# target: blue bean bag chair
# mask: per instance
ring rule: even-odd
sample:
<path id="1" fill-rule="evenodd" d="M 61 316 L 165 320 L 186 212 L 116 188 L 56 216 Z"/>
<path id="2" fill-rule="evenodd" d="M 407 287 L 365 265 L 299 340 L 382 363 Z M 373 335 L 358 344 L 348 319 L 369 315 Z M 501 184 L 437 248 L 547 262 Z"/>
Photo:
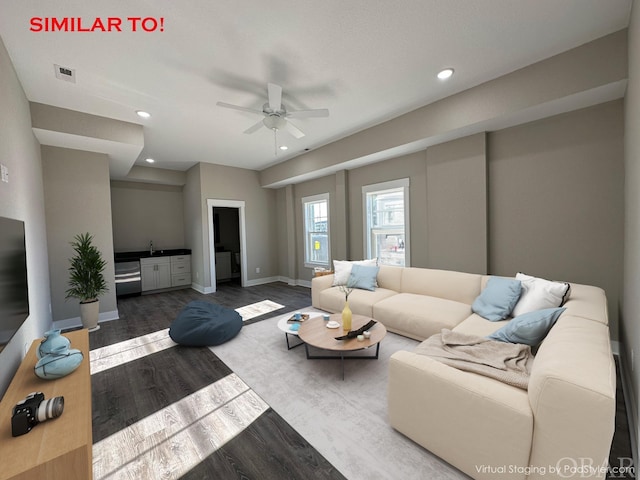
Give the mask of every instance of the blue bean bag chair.
<path id="1" fill-rule="evenodd" d="M 229 340 L 238 334 L 243 324 L 240 314 L 234 310 L 203 301 L 193 301 L 187 304 L 172 323 L 169 330 L 169 335 L 174 342 L 186 346 L 212 346 L 221 344 Z"/>

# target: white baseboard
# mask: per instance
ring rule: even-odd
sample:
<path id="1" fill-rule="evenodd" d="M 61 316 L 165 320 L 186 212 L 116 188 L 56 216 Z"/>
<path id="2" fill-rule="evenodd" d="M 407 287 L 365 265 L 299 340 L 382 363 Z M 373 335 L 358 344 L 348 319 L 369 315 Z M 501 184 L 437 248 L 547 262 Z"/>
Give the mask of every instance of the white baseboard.
<path id="1" fill-rule="evenodd" d="M 245 281 L 244 287 L 245 286 L 247 287 L 252 286 L 261 285 L 275 282 L 280 281 L 280 277 L 274 276 L 272 277 L 266 277 L 258 279 L 250 280 Z"/>
<path id="2" fill-rule="evenodd" d="M 291 286 L 303 286 L 309 288 L 311 288 L 311 281 L 299 279 L 292 279 L 288 277 L 283 276 L 279 276 L 277 281 L 281 282 L 286 283 Z"/>
<path id="3" fill-rule="evenodd" d="M 61 330 L 78 327 L 82 327 L 81 317 L 73 317 L 71 318 L 54 321 L 52 328 Z M 101 323 L 107 321 L 115 320 L 119 319 L 119 315 L 118 310 L 113 310 L 115 311 L 101 312 L 99 313 L 98 322 Z"/>
<path id="4" fill-rule="evenodd" d="M 201 285 L 195 283 L 191 283 L 191 288 L 202 294 L 207 294 L 214 293 L 215 289 L 212 287 L 205 287 Z"/>

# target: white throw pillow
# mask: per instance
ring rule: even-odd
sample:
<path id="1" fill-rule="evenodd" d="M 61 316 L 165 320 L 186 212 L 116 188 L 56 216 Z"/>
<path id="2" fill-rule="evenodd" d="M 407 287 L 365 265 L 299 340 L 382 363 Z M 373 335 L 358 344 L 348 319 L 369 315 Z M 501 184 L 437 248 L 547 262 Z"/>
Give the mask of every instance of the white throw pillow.
<path id="1" fill-rule="evenodd" d="M 352 266 L 355 264 L 366 266 L 377 266 L 377 258 L 358 261 L 343 261 L 335 260 L 333 261 L 334 269 L 334 280 L 332 285 L 335 286 L 346 285 L 349 279 L 351 272 Z M 377 287 L 377 281 L 376 284 Z"/>
<path id="2" fill-rule="evenodd" d="M 522 292 L 519 300 L 512 312 L 512 316 L 515 317 L 530 312 L 543 309 L 561 307 L 569 297 L 570 289 L 570 284 L 563 282 L 555 282 L 530 276 L 519 272 L 516 276 L 516 279 L 521 281 L 522 288 Z"/>

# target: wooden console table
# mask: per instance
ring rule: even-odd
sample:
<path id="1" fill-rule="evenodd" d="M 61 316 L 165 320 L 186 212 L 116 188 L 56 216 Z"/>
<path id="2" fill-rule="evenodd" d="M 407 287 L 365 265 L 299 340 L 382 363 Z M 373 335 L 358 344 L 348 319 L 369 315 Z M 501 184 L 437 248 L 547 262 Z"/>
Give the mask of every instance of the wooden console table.
<path id="1" fill-rule="evenodd" d="M 85 329 L 63 334 L 71 341 L 71 348 L 82 350 L 84 358 L 79 367 L 72 373 L 62 378 L 54 380 L 44 380 L 37 377 L 33 371 L 37 360 L 36 351 L 41 340 L 35 340 L 15 375 L 0 404 L 0 480 L 31 480 L 35 479 L 60 480 L 89 480 L 93 479 L 92 466 L 92 441 L 91 386 L 88 331 Z M 11 419 L 13 407 L 30 393 L 39 391 L 43 392 L 46 400 L 60 395 L 64 397 L 64 411 L 58 418 L 47 420 L 38 424 L 27 434 L 17 437 L 11 436 Z"/>

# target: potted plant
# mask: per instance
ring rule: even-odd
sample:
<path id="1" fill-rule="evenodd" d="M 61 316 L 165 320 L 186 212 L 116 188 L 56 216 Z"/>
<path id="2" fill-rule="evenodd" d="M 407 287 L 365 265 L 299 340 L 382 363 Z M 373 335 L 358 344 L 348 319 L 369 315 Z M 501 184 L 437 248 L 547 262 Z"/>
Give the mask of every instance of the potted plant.
<path id="1" fill-rule="evenodd" d="M 84 327 L 91 331 L 99 329 L 98 321 L 99 307 L 99 296 L 108 291 L 107 285 L 103 273 L 106 263 L 101 253 L 92 243 L 93 237 L 88 233 L 76 235 L 71 243 L 76 255 L 70 259 L 69 275 L 69 287 L 66 293 L 66 299 L 73 297 L 80 300 L 81 319 Z"/>

